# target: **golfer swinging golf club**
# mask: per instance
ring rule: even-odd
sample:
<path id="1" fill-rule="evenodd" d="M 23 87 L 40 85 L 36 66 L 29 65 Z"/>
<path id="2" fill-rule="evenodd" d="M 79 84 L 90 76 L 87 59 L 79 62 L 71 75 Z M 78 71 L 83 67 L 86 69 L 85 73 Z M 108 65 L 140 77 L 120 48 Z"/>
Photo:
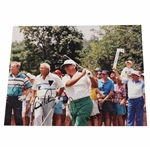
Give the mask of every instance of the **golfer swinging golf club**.
<path id="1" fill-rule="evenodd" d="M 63 82 L 65 87 L 66 93 L 69 99 L 71 99 L 70 102 L 70 115 L 72 122 L 73 125 L 76 126 L 87 126 L 89 120 L 92 112 L 93 106 L 92 100 L 90 98 L 90 90 L 91 84 L 96 87 L 97 87 L 97 83 L 93 77 L 91 72 L 85 68 L 83 68 L 82 72 L 78 72 L 77 70 L 77 66 L 78 64 L 71 59 L 67 59 L 69 60 L 65 60 L 63 64 L 61 66 L 66 72 L 67 73 L 62 79 Z"/>

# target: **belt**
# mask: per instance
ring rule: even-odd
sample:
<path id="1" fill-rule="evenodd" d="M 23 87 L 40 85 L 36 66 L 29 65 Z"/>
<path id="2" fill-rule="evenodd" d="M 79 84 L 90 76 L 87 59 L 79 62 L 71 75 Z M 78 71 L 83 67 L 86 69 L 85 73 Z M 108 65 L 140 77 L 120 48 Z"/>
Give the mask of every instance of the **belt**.
<path id="1" fill-rule="evenodd" d="M 113 98 L 112 101 L 112 102 L 117 103 L 119 103 L 123 100 L 120 98 L 115 98 L 117 99 Z"/>
<path id="2" fill-rule="evenodd" d="M 133 98 L 129 98 L 130 100 L 134 100 L 142 97 L 144 96 L 139 96 L 141 97 Z"/>
<path id="3" fill-rule="evenodd" d="M 9 96 L 7 95 L 6 99 L 12 100 L 16 100 L 23 101 L 22 99 L 18 99 L 22 96 Z"/>
<path id="4" fill-rule="evenodd" d="M 8 96 L 8 94 L 6 98 L 14 99 L 17 98 L 18 100 L 18 96 Z"/>
<path id="5" fill-rule="evenodd" d="M 112 102 L 112 99 L 108 99 L 104 101 L 106 102 L 109 101 L 107 102 Z"/>
<path id="6" fill-rule="evenodd" d="M 71 99 L 72 102 L 72 100 L 77 103 L 81 101 L 82 99 L 82 101 L 88 99 L 86 98 L 90 98 L 90 96 L 86 96 L 88 97 L 85 97 L 73 100 L 74 99 Z M 70 97 L 69 96 L 69 98 L 70 98 Z"/>

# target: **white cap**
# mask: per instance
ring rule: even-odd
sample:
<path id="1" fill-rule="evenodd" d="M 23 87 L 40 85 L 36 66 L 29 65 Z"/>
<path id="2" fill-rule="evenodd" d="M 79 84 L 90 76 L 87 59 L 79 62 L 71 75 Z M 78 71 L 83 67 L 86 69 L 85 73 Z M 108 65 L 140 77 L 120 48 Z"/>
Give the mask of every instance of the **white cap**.
<path id="1" fill-rule="evenodd" d="M 31 79 L 35 80 L 33 79 L 35 79 L 35 75 L 31 75 L 30 78 Z"/>
<path id="2" fill-rule="evenodd" d="M 63 67 L 65 65 L 70 65 L 68 64 L 72 65 L 70 64 L 75 65 L 77 64 L 73 61 L 74 60 L 69 59 L 67 60 L 65 60 L 63 64 L 60 66 Z"/>
<path id="3" fill-rule="evenodd" d="M 140 75 L 138 71 L 134 70 L 133 72 L 132 70 L 132 74 L 136 75 L 140 77 Z"/>
<path id="4" fill-rule="evenodd" d="M 26 75 L 30 78 L 31 77 L 31 73 L 27 73 Z"/>

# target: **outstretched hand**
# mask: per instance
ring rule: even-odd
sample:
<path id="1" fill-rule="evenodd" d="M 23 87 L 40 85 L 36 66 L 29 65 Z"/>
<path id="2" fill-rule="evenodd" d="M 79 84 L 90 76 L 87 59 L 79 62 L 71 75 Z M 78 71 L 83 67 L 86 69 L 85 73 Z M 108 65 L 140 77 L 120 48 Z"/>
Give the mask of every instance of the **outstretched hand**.
<path id="1" fill-rule="evenodd" d="M 116 73 L 117 69 L 116 67 L 115 67 L 112 68 Z"/>

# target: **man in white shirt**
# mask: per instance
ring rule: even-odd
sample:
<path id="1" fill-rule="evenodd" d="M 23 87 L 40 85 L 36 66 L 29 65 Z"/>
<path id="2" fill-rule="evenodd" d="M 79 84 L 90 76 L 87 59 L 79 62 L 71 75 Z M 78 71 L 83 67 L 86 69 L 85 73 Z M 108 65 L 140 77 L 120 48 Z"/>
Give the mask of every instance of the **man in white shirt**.
<path id="1" fill-rule="evenodd" d="M 34 125 L 37 126 L 42 125 L 42 116 L 44 113 L 44 118 L 47 117 L 47 118 L 44 123 L 44 126 L 49 126 L 51 123 L 54 111 L 52 108 L 54 106 L 55 102 L 56 101 L 50 101 L 49 103 L 45 103 L 48 99 L 50 100 L 56 97 L 56 96 L 60 96 L 63 92 L 64 91 L 64 87 L 62 82 L 60 78 L 57 75 L 50 73 L 50 68 L 49 64 L 45 63 L 41 63 L 43 64 L 40 64 L 40 72 L 41 74 L 36 77 L 32 88 L 32 93 L 31 104 L 35 99 L 35 107 L 38 107 L 41 103 L 42 105 L 42 106 L 34 110 L 35 116 Z M 50 112 L 48 111 L 52 110 L 50 114 L 47 114 Z M 34 97 L 38 96 L 37 97 L 37 98 Z M 48 118 L 47 116 L 48 115 Z"/>
<path id="2" fill-rule="evenodd" d="M 86 69 L 83 69 L 82 73 L 77 71 L 76 63 L 73 61 L 69 59 L 69 60 L 64 61 L 64 63 L 62 66 L 65 70 L 67 74 L 62 78 L 62 80 L 65 86 L 66 93 L 69 99 L 71 99 L 70 102 L 70 115 L 72 122 L 73 125 L 76 126 L 85 126 L 87 125 L 90 118 L 92 112 L 93 106 L 92 100 L 90 98 L 90 92 L 91 84 L 97 87 L 97 83 L 95 79 L 92 76 L 91 72 Z"/>
<path id="3" fill-rule="evenodd" d="M 129 80 L 123 81 L 127 84 L 128 92 L 128 113 L 127 126 L 134 126 L 134 119 L 136 115 L 136 125 L 139 126 L 143 126 L 143 108 L 147 107 L 146 106 L 145 101 L 145 85 L 143 81 L 139 79 L 140 76 L 138 71 L 132 71 L 132 76 L 131 74 L 132 79 L 127 79 Z"/>

